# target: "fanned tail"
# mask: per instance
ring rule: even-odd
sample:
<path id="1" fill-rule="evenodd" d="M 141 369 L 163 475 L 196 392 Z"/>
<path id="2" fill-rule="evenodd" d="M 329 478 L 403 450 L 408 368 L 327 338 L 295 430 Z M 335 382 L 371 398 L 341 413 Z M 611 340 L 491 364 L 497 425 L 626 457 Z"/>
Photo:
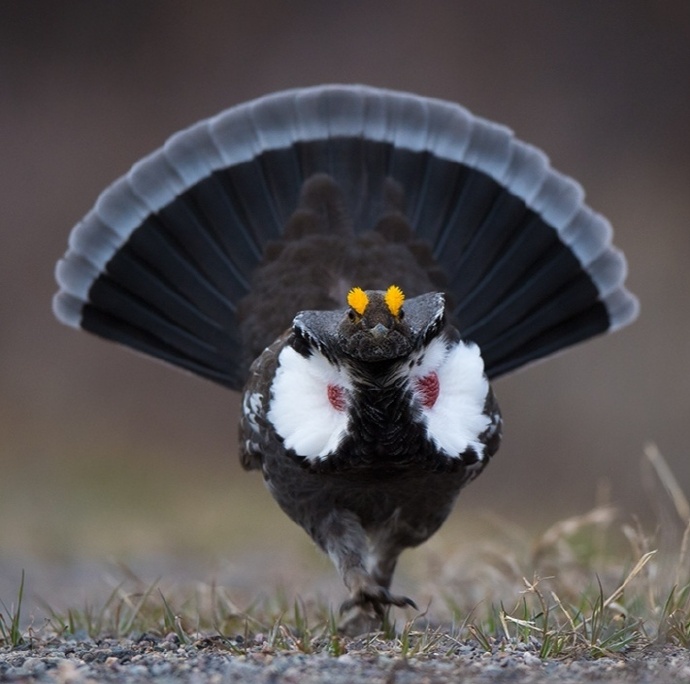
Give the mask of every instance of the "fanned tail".
<path id="1" fill-rule="evenodd" d="M 267 246 L 280 239 L 298 205 L 303 184 L 316 174 L 327 174 L 337 184 L 356 235 L 373 229 L 387 210 L 391 184 L 400 190 L 406 218 L 413 232 L 410 250 L 421 241 L 428 245 L 435 266 L 445 274 L 452 316 L 463 336 L 479 343 L 489 376 L 497 376 L 592 336 L 627 325 L 637 314 L 637 300 L 623 287 L 627 268 L 622 254 L 612 246 L 608 222 L 585 205 L 580 185 L 552 170 L 544 153 L 515 139 L 508 129 L 474 116 L 456 104 L 361 86 L 325 86 L 278 93 L 231 109 L 179 133 L 103 193 L 92 210 L 72 232 L 67 253 L 56 269 L 60 288 L 53 306 L 60 321 L 127 345 L 235 389 L 242 387 L 247 367 L 239 312 Z M 303 307 L 296 296 L 290 315 Z"/>

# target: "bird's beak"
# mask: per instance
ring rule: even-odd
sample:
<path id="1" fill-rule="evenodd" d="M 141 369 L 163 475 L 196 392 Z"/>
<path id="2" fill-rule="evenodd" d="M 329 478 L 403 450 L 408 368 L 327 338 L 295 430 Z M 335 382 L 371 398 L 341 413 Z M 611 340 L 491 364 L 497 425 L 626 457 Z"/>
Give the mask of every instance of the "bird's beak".
<path id="1" fill-rule="evenodd" d="M 376 325 L 369 330 L 370 334 L 377 340 L 383 339 L 389 332 L 389 328 L 381 323 L 377 323 Z"/>

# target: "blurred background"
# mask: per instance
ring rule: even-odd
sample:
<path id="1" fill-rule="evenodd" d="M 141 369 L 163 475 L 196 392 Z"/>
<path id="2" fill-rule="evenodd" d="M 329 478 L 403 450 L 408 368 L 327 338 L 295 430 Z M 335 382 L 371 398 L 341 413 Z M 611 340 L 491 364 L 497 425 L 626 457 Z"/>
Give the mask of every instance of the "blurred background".
<path id="1" fill-rule="evenodd" d="M 97 591 L 103 566 L 125 563 L 134 571 L 174 578 L 215 578 L 249 587 L 278 580 L 309 588 L 320 570 L 340 595 L 327 561 L 319 558 L 304 534 L 281 515 L 256 475 L 241 472 L 236 459 L 237 395 L 56 323 L 51 314 L 54 264 L 64 251 L 70 228 L 89 210 L 101 190 L 177 130 L 230 106 L 279 89 L 330 82 L 366 83 L 460 102 L 476 114 L 508 124 L 523 139 L 545 149 L 555 167 L 581 181 L 590 204 L 613 222 L 616 242 L 629 257 L 629 288 L 640 297 L 643 313 L 636 324 L 613 336 L 601 338 L 495 384 L 505 419 L 504 445 L 487 472 L 462 495 L 451 523 L 433 543 L 453 547 L 483 533 L 475 521 L 487 516 L 532 528 L 581 512 L 604 500 L 655 524 L 642 462 L 645 443 L 656 442 L 681 485 L 690 490 L 686 432 L 690 415 L 690 274 L 690 4 L 687 0 L 554 3 L 545 1 L 296 1 L 68 0 L 6 0 L 0 4 L 0 442 L 0 599 L 11 601 L 23 566 L 34 593 L 54 602 L 80 600 Z"/>

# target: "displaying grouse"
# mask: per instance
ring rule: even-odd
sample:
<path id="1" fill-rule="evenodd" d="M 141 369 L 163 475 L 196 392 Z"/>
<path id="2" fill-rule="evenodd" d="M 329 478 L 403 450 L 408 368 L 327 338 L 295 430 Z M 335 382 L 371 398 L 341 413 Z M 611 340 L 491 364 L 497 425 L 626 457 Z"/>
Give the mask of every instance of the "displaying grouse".
<path id="1" fill-rule="evenodd" d="M 389 605 L 414 605 L 411 599 L 391 593 L 392 576 L 401 550 L 423 543 L 446 519 L 461 488 L 483 470 L 501 442 L 501 417 L 489 380 L 598 334 L 616 330 L 636 318 L 637 301 L 624 287 L 626 260 L 612 245 L 609 222 L 586 206 L 580 185 L 551 169 L 544 153 L 515 139 L 507 128 L 474 116 L 456 104 L 364 86 L 324 86 L 276 93 L 228 110 L 179 133 L 102 193 L 91 212 L 73 229 L 65 257 L 58 264 L 54 312 L 62 322 L 140 350 L 243 393 L 239 456 L 245 469 L 259 469 L 277 504 L 331 557 L 349 591 L 345 629 L 353 632 L 373 627 Z"/>

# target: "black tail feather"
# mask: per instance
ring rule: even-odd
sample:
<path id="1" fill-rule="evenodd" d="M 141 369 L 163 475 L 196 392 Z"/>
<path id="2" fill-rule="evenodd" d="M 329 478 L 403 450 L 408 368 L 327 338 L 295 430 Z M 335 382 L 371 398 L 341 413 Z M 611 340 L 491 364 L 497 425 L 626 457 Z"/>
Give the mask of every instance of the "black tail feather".
<path id="1" fill-rule="evenodd" d="M 599 333 L 625 325 L 635 317 L 638 303 L 624 288 L 625 262 L 610 244 L 610 226 L 584 204 L 580 186 L 550 169 L 543 153 L 514 139 L 508 129 L 473 116 L 458 106 L 419 97 L 361 87 L 329 86 L 277 94 L 230 110 L 178 134 L 103 193 L 95 208 L 72 233 L 69 251 L 57 268 L 61 290 L 55 298 L 55 313 L 64 322 L 131 346 L 234 388 L 240 388 L 246 367 L 239 312 L 267 246 L 280 239 L 298 204 L 303 183 L 316 174 L 328 174 L 337 182 L 356 234 L 372 230 L 391 211 L 391 188 L 404 199 L 402 210 L 414 233 L 407 244 L 414 254 L 425 244 L 436 263 L 425 266 L 432 282 L 446 281 L 452 315 L 464 336 L 480 344 L 489 376 L 497 376 Z M 297 287 L 292 314 L 301 308 Z M 381 277 L 386 277 L 386 263 L 380 263 Z"/>
<path id="2" fill-rule="evenodd" d="M 600 305 L 592 307 L 547 330 L 520 346 L 515 344 L 515 340 L 509 340 L 502 348 L 496 344 L 486 352 L 482 351 L 484 358 L 488 355 L 487 374 L 492 378 L 501 376 L 535 361 L 551 355 L 601 333 L 606 330 L 608 318 L 604 305 Z"/>

